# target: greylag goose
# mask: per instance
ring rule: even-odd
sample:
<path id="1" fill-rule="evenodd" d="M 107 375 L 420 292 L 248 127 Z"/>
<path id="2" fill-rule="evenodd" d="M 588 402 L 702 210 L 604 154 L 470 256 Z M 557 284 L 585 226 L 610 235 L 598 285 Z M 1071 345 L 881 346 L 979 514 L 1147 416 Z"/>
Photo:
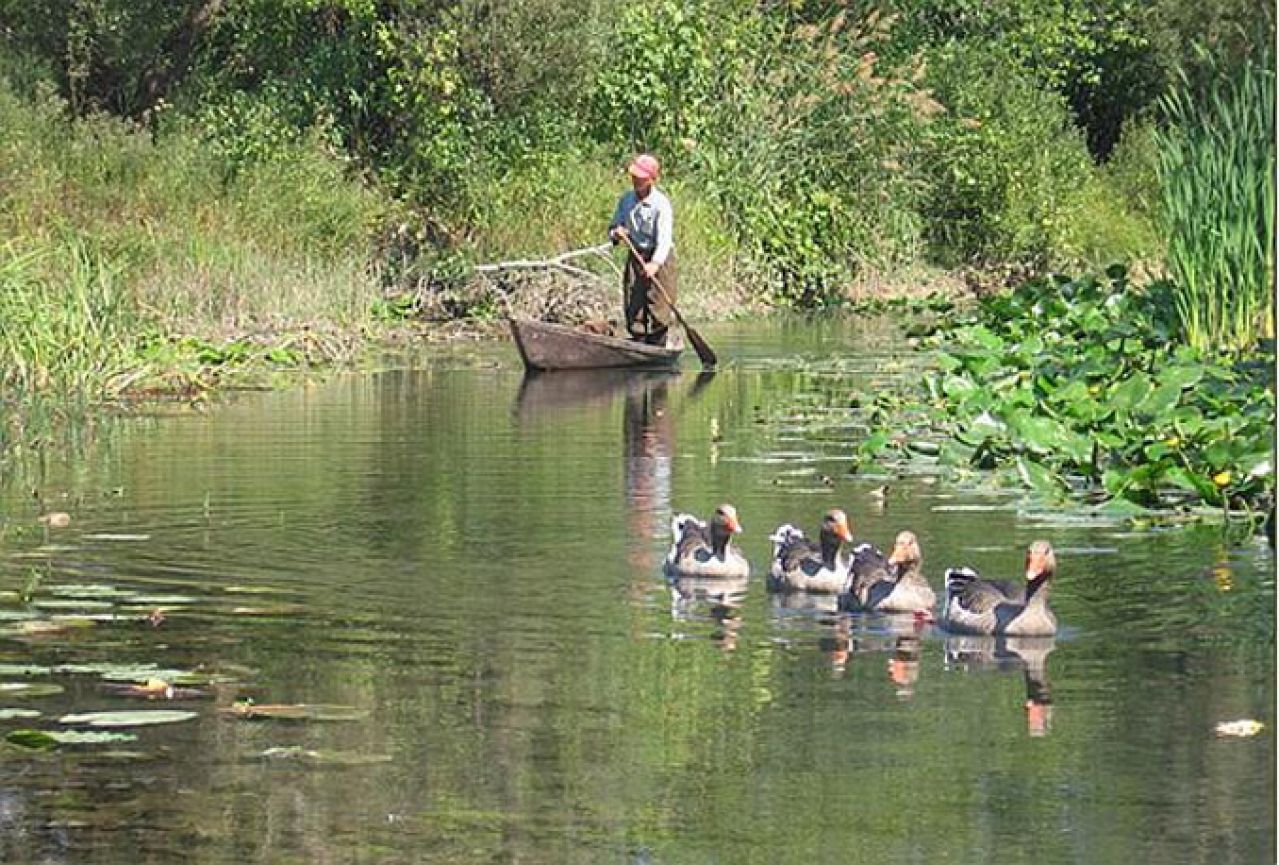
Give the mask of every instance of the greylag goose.
<path id="1" fill-rule="evenodd" d="M 846 514 L 841 509 L 831 509 L 824 517 L 817 542 L 808 539 L 801 530 L 790 524 L 781 525 L 770 537 L 775 547 L 769 575 L 768 586 L 771 591 L 784 592 L 801 591 L 836 594 L 846 591 L 849 572 L 849 558 L 840 552 L 843 545 L 853 539 Z"/>
<path id="2" fill-rule="evenodd" d="M 916 534 L 904 530 L 896 536 L 892 552 L 886 557 L 866 543 L 855 549 L 852 565 L 851 592 L 861 609 L 889 613 L 911 613 L 931 611 L 936 601 L 935 593 L 921 572 L 922 554 Z"/>
<path id="3" fill-rule="evenodd" d="M 946 628 L 955 633 L 1022 636 L 1053 636 L 1057 629 L 1057 619 L 1048 606 L 1049 588 L 1056 569 L 1055 553 L 1049 541 L 1037 540 L 1027 549 L 1025 573 L 1026 585 L 1024 594 L 1007 585 L 982 579 L 978 573 L 968 568 L 949 569 L 945 573 L 946 595 L 943 618 Z"/>
<path id="4" fill-rule="evenodd" d="M 673 542 L 665 560 L 665 570 L 668 575 L 686 577 L 741 578 L 749 576 L 749 563 L 742 554 L 731 542 L 731 536 L 742 531 L 736 510 L 731 504 L 720 504 L 708 524 L 689 514 L 677 514 L 671 522 Z"/>

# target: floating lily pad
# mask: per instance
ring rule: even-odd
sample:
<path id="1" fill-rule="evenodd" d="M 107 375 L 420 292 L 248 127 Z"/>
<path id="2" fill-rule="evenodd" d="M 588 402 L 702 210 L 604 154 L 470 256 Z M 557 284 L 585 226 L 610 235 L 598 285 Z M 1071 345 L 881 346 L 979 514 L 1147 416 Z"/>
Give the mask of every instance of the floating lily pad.
<path id="1" fill-rule="evenodd" d="M 46 619 L 37 619 L 17 622 L 12 631 L 21 636 L 35 637 L 62 634 L 72 630 L 93 627 L 93 622 L 83 617 L 61 617 Z"/>
<path id="2" fill-rule="evenodd" d="M 59 723 L 71 725 L 82 724 L 94 727 L 125 727 L 158 725 L 186 721 L 197 717 L 199 713 L 180 710 L 139 710 L 135 711 L 106 711 L 64 715 L 58 719 Z"/>
<path id="3" fill-rule="evenodd" d="M 34 750 L 49 750 L 62 745 L 75 745 L 116 743 L 136 740 L 137 736 L 130 733 L 95 731 L 49 731 L 30 729 L 13 730 L 5 737 L 10 743 Z"/>
<path id="4" fill-rule="evenodd" d="M 353 721 L 364 719 L 368 714 L 367 710 L 348 706 L 316 704 L 264 704 L 238 703 L 223 711 L 237 717 L 249 720 L 261 720 L 265 719 L 299 721 L 319 721 L 330 722 Z"/>
<path id="5" fill-rule="evenodd" d="M 0 721 L 16 719 L 26 719 L 40 717 L 42 713 L 36 710 L 20 708 L 0 708 Z"/>
<path id="6" fill-rule="evenodd" d="M 15 698 L 25 698 L 49 696 L 62 693 L 65 689 L 58 684 L 48 683 L 0 682 L 0 697 Z"/>
<path id="7" fill-rule="evenodd" d="M 297 746 L 290 747 L 275 747 L 267 749 L 259 755 L 263 760 L 294 762 L 306 765 L 327 766 L 360 766 L 384 764 L 393 761 L 389 755 L 371 755 L 355 753 L 307 749 Z"/>
<path id="8" fill-rule="evenodd" d="M 113 604 L 108 601 L 85 599 L 57 598 L 44 598 L 33 601 L 33 606 L 39 609 L 48 610 L 103 611 L 112 609 Z"/>
<path id="9" fill-rule="evenodd" d="M 174 669 L 162 669 L 153 664 L 119 664 L 95 663 L 93 664 L 66 664 L 55 668 L 56 672 L 97 675 L 108 681 L 143 683 L 153 679 L 161 679 L 173 685 L 188 685 L 209 684 L 214 678 L 210 674 Z"/>
<path id="10" fill-rule="evenodd" d="M 127 597 L 130 593 L 115 586 L 95 584 L 65 584 L 49 587 L 50 594 L 65 598 L 92 599 L 106 599 Z"/>
<path id="11" fill-rule="evenodd" d="M 44 666 L 34 665 L 0 664 L 0 676 L 8 677 L 27 676 L 42 676 L 52 674 L 53 668 Z"/>

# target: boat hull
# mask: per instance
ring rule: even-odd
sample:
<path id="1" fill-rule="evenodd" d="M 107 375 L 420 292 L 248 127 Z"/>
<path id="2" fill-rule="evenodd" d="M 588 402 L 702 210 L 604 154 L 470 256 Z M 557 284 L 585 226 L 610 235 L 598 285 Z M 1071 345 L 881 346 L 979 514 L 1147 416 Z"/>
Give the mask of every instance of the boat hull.
<path id="1" fill-rule="evenodd" d="M 668 369 L 677 366 L 683 349 L 648 345 L 640 342 L 581 331 L 566 326 L 533 321 L 511 319 L 510 324 L 513 337 L 526 368 L 533 370 L 601 369 L 606 368 Z"/>

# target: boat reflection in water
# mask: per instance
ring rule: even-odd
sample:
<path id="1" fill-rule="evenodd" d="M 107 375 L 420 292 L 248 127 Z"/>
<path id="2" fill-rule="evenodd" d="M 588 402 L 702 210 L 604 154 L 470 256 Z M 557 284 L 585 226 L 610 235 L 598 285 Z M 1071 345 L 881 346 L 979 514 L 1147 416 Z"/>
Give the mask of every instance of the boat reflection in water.
<path id="1" fill-rule="evenodd" d="M 1026 698 L 1023 704 L 1026 716 L 1027 732 L 1032 737 L 1047 736 L 1051 729 L 1053 710 L 1051 691 L 1046 665 L 1048 656 L 1055 648 L 1055 637 L 1018 637 L 962 636 L 951 635 L 945 639 L 944 650 L 947 669 L 980 670 L 984 669 L 1007 670 L 1022 670 L 1026 687 Z"/>

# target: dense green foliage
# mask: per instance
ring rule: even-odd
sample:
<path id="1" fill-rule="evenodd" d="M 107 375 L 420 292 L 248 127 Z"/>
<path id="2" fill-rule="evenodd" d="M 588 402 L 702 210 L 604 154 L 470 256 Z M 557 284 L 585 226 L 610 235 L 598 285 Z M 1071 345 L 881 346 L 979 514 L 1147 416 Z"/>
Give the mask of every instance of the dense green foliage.
<path id="1" fill-rule="evenodd" d="M 391 0 L 126 0 L 62 0 L 37 5 L 0 0 L 0 225 L 9 237 L 5 308 L 34 310 L 30 328 L 7 338 L 8 385 L 23 394 L 69 390 L 99 396 L 185 354 L 236 360 L 254 333 L 308 321 L 349 329 L 431 307 L 420 299 L 457 289 L 474 261 L 539 255 L 595 244 L 624 178 L 619 168 L 636 148 L 658 152 L 679 213 L 681 265 L 693 294 L 816 308 L 845 302 L 851 288 L 940 267 L 988 284 L 1061 270 L 1099 272 L 1117 260 L 1159 274 L 1165 253 L 1160 227 L 1170 215 L 1171 261 L 1190 338 L 1213 315 L 1233 323 L 1232 336 L 1208 338 L 1246 350 L 1272 316 L 1273 251 L 1256 239 L 1274 230 L 1273 148 L 1253 143 L 1256 130 L 1274 129 L 1273 101 L 1251 92 L 1236 100 L 1212 96 L 1269 56 L 1274 13 L 1243 1 L 1000 0 L 996 2 L 673 0 L 619 7 L 592 0 Z M 61 332 L 93 324 L 102 351 L 60 380 L 43 346 Z M 1213 162 L 1232 164 L 1231 182 L 1257 191 L 1244 209 L 1222 200 L 1220 174 L 1176 169 Z M 1197 133 L 1218 103 L 1252 107 L 1217 140 Z M 77 312 L 47 309 L 62 283 L 76 285 Z M 490 299 L 441 308 L 492 315 Z M 283 339 L 286 356 L 309 356 L 307 346 Z M 1238 240 L 1231 252 L 1215 242 L 1218 227 Z M 1268 72 L 1239 85 L 1274 89 Z"/>
<path id="2" fill-rule="evenodd" d="M 1188 45 L 1202 35 L 1226 65 L 1266 41 L 1274 26 L 1267 11 L 1231 0 L 1200 4 L 1164 0 L 1152 6 L 1121 0 L 1001 0 L 991 3 L 900 0 L 881 6 L 856 2 L 759 3 L 748 0 L 673 0 L 614 8 L 593 0 L 493 4 L 478 0 L 287 0 L 185 0 L 181 5 L 94 0 L 45 4 L 34 15 L 14 0 L 3 0 L 0 11 L 12 47 L 52 74 L 75 114 L 103 110 L 141 120 L 163 135 L 195 129 L 235 171 L 306 141 L 320 141 L 416 208 L 409 227 L 413 248 L 471 245 L 476 219 L 514 171 L 567 158 L 614 166 L 633 148 L 648 147 L 721 212 L 741 248 L 742 266 L 763 296 L 812 306 L 838 300 L 847 281 L 929 257 L 945 265 L 1032 271 L 1159 256 L 1146 211 L 1088 158 L 1109 156 L 1131 120 L 1151 117 L 1155 103 L 1181 71 L 1196 80 L 1212 75 Z"/>
<path id="3" fill-rule="evenodd" d="M 1035 280 L 1013 293 L 985 298 L 973 312 L 947 313 L 922 344 L 936 351 L 938 372 L 926 378 L 920 393 L 884 396 L 882 408 L 917 418 L 909 436 L 874 435 L 859 447 L 863 460 L 901 454 L 962 467 L 997 470 L 1053 499 L 1073 497 L 1112 509 L 1209 507 L 1265 513 L 1274 499 L 1273 432 L 1276 421 L 1272 353 L 1228 365 L 1175 339 L 1179 326 L 1170 284 L 1160 283 L 1139 291 L 1118 267 L 1106 280 Z"/>

